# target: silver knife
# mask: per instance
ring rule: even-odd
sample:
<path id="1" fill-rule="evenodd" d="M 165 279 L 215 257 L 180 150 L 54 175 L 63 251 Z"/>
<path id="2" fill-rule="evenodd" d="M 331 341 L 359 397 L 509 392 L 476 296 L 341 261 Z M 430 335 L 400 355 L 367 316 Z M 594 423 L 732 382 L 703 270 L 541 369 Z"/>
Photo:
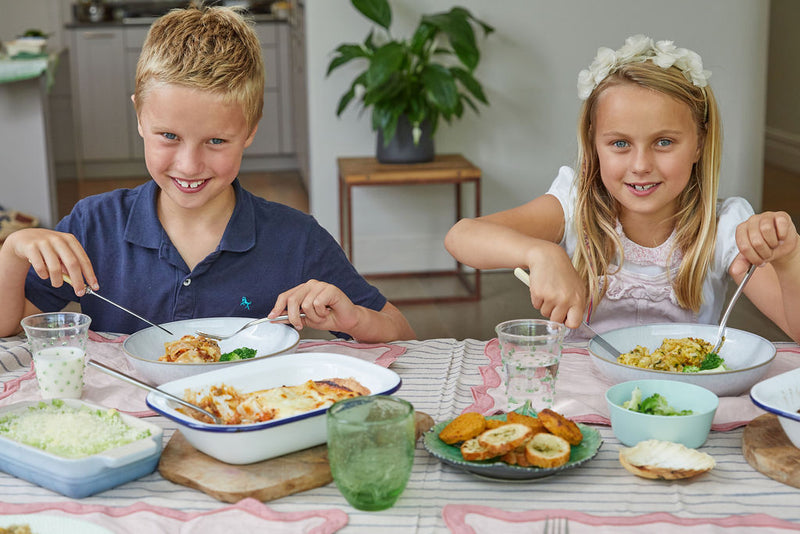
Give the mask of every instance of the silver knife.
<path id="1" fill-rule="evenodd" d="M 131 315 L 153 326 L 158 328 L 171 335 L 175 335 L 174 334 L 162 326 L 154 323 L 150 321 L 130 310 L 116 303 L 92 290 L 90 286 L 86 285 L 84 289 L 86 294 L 88 294 L 97 297 Z M 62 279 L 74 287 L 72 281 L 68 275 L 62 275 Z"/>

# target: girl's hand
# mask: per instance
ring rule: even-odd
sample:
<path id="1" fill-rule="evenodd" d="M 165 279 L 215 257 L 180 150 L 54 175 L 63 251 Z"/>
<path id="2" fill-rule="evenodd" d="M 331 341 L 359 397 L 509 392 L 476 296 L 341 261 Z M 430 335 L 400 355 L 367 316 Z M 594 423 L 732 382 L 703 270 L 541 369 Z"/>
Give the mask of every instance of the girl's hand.
<path id="1" fill-rule="evenodd" d="M 7 239 L 4 246 L 10 247 L 16 257 L 30 264 L 39 277 L 43 279 L 49 278 L 53 287 L 60 287 L 63 283 L 63 274 L 68 274 L 75 283 L 75 293 L 78 297 L 83 295 L 85 286 L 84 281 L 94 289 L 100 289 L 91 262 L 81 244 L 74 235 L 41 228 L 32 228 L 13 232 Z"/>
<path id="2" fill-rule="evenodd" d="M 288 315 L 290 323 L 300 331 L 306 325 L 315 329 L 350 333 L 358 320 L 359 308 L 337 287 L 328 283 L 312 279 L 289 290 L 279 295 L 273 308 L 268 317 L 273 318 L 283 314 Z M 305 313 L 305 320 L 299 316 L 300 312 Z"/>
<path id="3" fill-rule="evenodd" d="M 784 260 L 796 256 L 800 259 L 800 238 L 791 217 L 786 212 L 765 212 L 751 216 L 748 220 L 739 225 L 736 230 L 736 241 L 740 252 L 731 268 L 732 273 L 744 273 L 750 264 L 759 266 L 772 262 L 779 263 Z"/>
<path id="4" fill-rule="evenodd" d="M 581 325 L 586 306 L 586 292 L 584 284 L 568 257 L 558 245 L 553 244 L 543 255 L 542 250 L 538 248 L 537 257 L 530 264 L 530 285 L 531 303 L 544 316 L 553 321 L 563 323 L 569 328 L 575 329 Z"/>

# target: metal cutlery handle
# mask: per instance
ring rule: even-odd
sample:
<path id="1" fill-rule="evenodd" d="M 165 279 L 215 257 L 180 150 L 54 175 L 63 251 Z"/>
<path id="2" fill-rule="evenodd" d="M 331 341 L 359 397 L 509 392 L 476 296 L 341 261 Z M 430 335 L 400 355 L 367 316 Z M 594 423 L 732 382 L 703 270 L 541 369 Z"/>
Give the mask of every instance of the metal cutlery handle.
<path id="1" fill-rule="evenodd" d="M 755 265 L 751 265 L 732 296 L 731 299 L 723 316 L 717 333 L 717 340 L 715 345 L 711 352 L 716 353 L 721 347 L 724 340 L 724 335 L 726 328 L 726 324 L 734 305 L 738 299 L 742 292 L 744 287 L 752 275 L 756 267 Z"/>
<path id="2" fill-rule="evenodd" d="M 120 379 L 140 388 L 159 394 L 184 406 L 200 412 L 208 416 L 217 424 L 223 424 L 222 420 L 218 417 L 210 412 L 192 403 L 190 403 L 181 398 L 155 387 L 149 385 L 131 376 L 92 359 L 88 359 L 87 365 L 94 367 L 105 373 Z"/>

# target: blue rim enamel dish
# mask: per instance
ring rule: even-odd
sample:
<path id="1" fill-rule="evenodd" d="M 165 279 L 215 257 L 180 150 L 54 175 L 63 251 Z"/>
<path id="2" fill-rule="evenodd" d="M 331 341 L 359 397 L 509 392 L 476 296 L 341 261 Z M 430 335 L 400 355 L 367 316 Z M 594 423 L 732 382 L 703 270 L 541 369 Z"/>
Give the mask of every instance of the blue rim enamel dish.
<path id="1" fill-rule="evenodd" d="M 294 416 L 260 423 L 237 425 L 221 425 L 202 422 L 179 411 L 177 403 L 151 391 L 146 398 L 148 407 L 178 424 L 181 432 L 190 444 L 200 451 L 226 463 L 241 464 L 257 462 L 324 443 L 327 437 L 325 418 L 327 407 L 314 410 Z M 223 368 L 166 383 L 158 387 L 169 393 L 183 397 L 186 389 L 203 392 L 212 386 L 224 384 L 244 393 L 276 387 L 302 384 L 309 380 L 318 380 L 334 378 L 353 378 L 369 390 L 371 395 L 391 395 L 400 389 L 403 380 L 394 371 L 358 358 L 337 354 L 320 352 L 281 355 L 241 365 Z"/>
<path id="2" fill-rule="evenodd" d="M 589 342 L 588 349 L 596 369 L 611 380 L 614 384 L 632 380 L 652 379 L 673 380 L 694 384 L 705 388 L 720 396 L 735 396 L 746 392 L 765 375 L 776 356 L 777 350 L 773 343 L 755 334 L 728 327 L 725 333 L 725 341 L 718 353 L 730 370 L 712 373 L 689 373 L 665 371 L 642 368 L 620 363 L 593 338 Z M 665 338 L 700 338 L 713 344 L 716 340 L 718 325 L 683 323 L 665 323 L 625 327 L 602 333 L 602 337 L 623 353 L 633 350 L 638 344 L 652 351 L 659 347 Z"/>
<path id="3" fill-rule="evenodd" d="M 751 401 L 758 407 L 778 416 L 778 420 L 785 433 L 795 447 L 800 448 L 800 403 L 800 369 L 796 369 L 774 376 L 760 382 L 751 388 L 750 395 Z"/>

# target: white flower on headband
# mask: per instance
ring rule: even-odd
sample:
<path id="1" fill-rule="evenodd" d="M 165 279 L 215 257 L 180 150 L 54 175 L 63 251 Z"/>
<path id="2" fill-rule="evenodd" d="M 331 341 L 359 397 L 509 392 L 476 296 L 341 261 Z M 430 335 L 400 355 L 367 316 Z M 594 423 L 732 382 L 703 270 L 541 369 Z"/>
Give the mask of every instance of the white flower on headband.
<path id="1" fill-rule="evenodd" d="M 672 41 L 659 41 L 654 43 L 652 39 L 643 35 L 635 35 L 627 38 L 624 45 L 616 51 L 603 47 L 598 49 L 597 54 L 589 68 L 580 71 L 578 77 L 578 95 L 581 100 L 585 100 L 603 79 L 623 65 L 650 60 L 659 67 L 665 69 L 674 66 L 681 70 L 685 77 L 698 88 L 707 86 L 711 72 L 703 69 L 702 60 L 698 54 L 685 48 L 677 48 Z"/>

